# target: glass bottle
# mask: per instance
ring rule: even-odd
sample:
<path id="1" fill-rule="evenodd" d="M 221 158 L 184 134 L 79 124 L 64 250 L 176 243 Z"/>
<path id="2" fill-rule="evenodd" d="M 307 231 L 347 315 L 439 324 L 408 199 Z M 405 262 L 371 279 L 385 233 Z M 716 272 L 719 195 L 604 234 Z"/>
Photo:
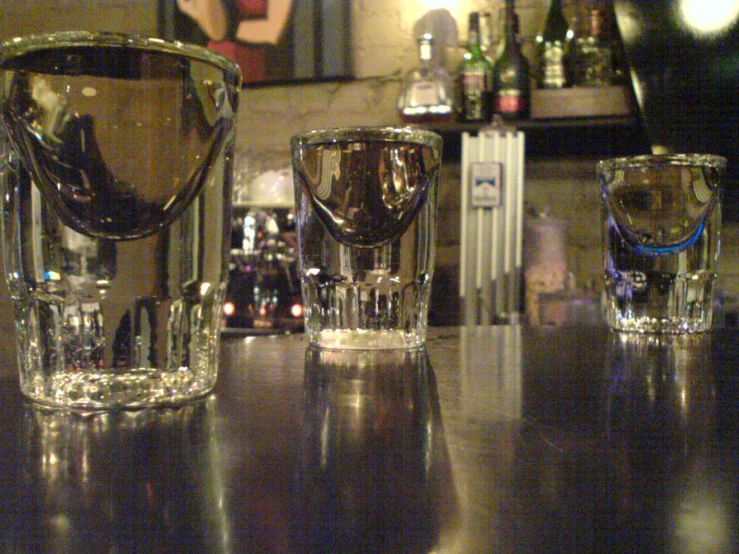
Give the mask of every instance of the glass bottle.
<path id="1" fill-rule="evenodd" d="M 540 70 L 539 87 L 544 88 L 563 88 L 567 81 L 565 63 L 565 48 L 567 39 L 568 25 L 563 14 L 560 0 L 552 0 L 549 9 L 542 33 L 536 37 L 540 58 Z"/>
<path id="2" fill-rule="evenodd" d="M 622 84 L 631 83 L 629 65 L 624 50 L 622 38 L 617 24 L 613 5 L 605 4 L 601 13 L 603 24 L 601 35 L 603 41 L 611 47 L 612 84 Z"/>
<path id="3" fill-rule="evenodd" d="M 581 63 L 580 56 L 582 47 L 584 40 L 579 18 L 577 16 L 573 16 L 570 21 L 570 25 L 568 30 L 565 47 L 564 60 L 567 82 L 567 86 L 575 86 L 582 80 L 581 73 Z"/>
<path id="4" fill-rule="evenodd" d="M 582 81 L 581 85 L 593 87 L 607 86 L 612 84 L 613 80 L 612 49 L 610 45 L 602 39 L 602 17 L 599 10 L 595 9 L 591 11 L 590 34 L 584 41 L 581 49 L 582 69 Z"/>
<path id="5" fill-rule="evenodd" d="M 494 67 L 494 111 L 506 120 L 516 120 L 528 118 L 530 100 L 529 67 L 527 60 L 521 50 L 518 38 L 518 18 L 514 6 L 514 0 L 506 0 L 505 15 L 505 33 L 501 50 Z"/>
<path id="6" fill-rule="evenodd" d="M 401 92 L 398 99 L 398 108 L 404 121 L 408 123 L 428 123 L 449 122 L 453 117 L 454 109 L 453 86 L 449 73 L 434 62 L 433 53 L 433 37 L 429 34 L 425 34 L 418 39 L 420 65 L 406 74 Z"/>
<path id="7" fill-rule="evenodd" d="M 460 64 L 458 74 L 458 117 L 461 122 L 471 122 L 490 121 L 492 114 L 492 62 L 483 54 L 480 44 L 480 19 L 478 11 L 469 14 L 469 29 L 468 48 Z"/>
<path id="8" fill-rule="evenodd" d="M 493 31 L 492 14 L 489 12 L 481 12 L 479 16 L 480 24 L 480 32 L 479 36 L 480 40 L 480 47 L 484 55 L 491 59 L 493 54 Z"/>

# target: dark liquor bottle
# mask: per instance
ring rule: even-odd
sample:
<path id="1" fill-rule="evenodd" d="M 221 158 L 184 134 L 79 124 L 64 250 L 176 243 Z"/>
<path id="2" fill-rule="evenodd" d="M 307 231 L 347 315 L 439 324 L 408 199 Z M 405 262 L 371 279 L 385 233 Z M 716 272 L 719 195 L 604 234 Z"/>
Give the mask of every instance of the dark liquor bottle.
<path id="1" fill-rule="evenodd" d="M 506 0 L 505 15 L 505 33 L 501 50 L 494 67 L 494 111 L 506 120 L 516 120 L 528 118 L 530 98 L 529 69 L 528 61 L 522 53 L 518 38 L 518 18 L 514 6 L 514 0 Z"/>
<path id="2" fill-rule="evenodd" d="M 568 86 L 575 86 L 582 80 L 581 69 L 581 51 L 583 43 L 585 39 L 582 34 L 580 22 L 577 16 L 573 16 L 570 21 L 570 25 L 568 30 L 565 48 L 565 56 L 564 61 Z"/>
<path id="3" fill-rule="evenodd" d="M 453 118 L 453 86 L 449 73 L 433 61 L 433 37 L 429 34 L 425 34 L 418 40 L 420 65 L 407 73 L 398 100 L 398 108 L 404 121 L 408 123 L 420 123 L 445 122 Z"/>
<path id="4" fill-rule="evenodd" d="M 603 20 L 602 39 L 611 47 L 612 55 L 612 78 L 613 84 L 620 84 L 630 83 L 630 74 L 628 62 L 625 54 L 623 41 L 617 23 L 613 5 L 605 4 L 601 13 Z"/>
<path id="5" fill-rule="evenodd" d="M 469 14 L 469 29 L 468 48 L 459 66 L 458 79 L 458 100 L 459 119 L 463 122 L 470 122 L 489 121 L 492 116 L 492 64 L 482 51 L 480 43 L 480 19 L 478 11 Z"/>
<path id="6" fill-rule="evenodd" d="M 539 87 L 544 88 L 563 88 L 567 82 L 567 75 L 565 63 L 565 50 L 568 30 L 568 26 L 563 14 L 560 0 L 552 0 L 549 9 L 542 33 L 537 36 L 537 41 L 540 58 L 540 70 Z"/>

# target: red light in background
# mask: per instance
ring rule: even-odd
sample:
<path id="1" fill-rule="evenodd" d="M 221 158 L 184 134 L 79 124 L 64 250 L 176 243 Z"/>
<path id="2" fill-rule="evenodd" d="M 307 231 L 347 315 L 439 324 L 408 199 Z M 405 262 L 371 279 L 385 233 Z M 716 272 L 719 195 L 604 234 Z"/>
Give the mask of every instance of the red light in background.
<path id="1" fill-rule="evenodd" d="M 303 306 L 297 303 L 292 305 L 290 311 L 292 316 L 296 318 L 302 317 L 303 315 Z"/>
<path id="2" fill-rule="evenodd" d="M 234 315 L 235 311 L 235 306 L 233 302 L 226 302 L 223 307 L 223 311 L 224 315 L 229 316 L 230 316 Z"/>

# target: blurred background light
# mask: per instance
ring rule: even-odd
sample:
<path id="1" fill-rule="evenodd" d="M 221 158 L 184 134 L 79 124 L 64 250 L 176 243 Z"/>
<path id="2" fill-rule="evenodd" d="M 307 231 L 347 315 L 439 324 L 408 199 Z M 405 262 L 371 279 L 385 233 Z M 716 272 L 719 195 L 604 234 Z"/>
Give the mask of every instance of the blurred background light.
<path id="1" fill-rule="evenodd" d="M 739 0 L 682 0 L 679 6 L 679 12 L 686 27 L 696 34 L 718 34 L 730 28 L 739 15 Z"/>

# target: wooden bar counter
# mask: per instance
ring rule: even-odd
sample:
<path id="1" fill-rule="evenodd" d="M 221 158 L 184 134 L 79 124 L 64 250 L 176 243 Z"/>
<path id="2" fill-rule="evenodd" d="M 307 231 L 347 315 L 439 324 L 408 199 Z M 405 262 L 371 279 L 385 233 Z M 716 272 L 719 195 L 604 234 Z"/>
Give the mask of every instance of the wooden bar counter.
<path id="1" fill-rule="evenodd" d="M 599 327 L 536 327 L 432 328 L 426 349 L 415 352 L 342 354 L 308 349 L 304 336 L 247 337 L 231 331 L 223 336 L 221 378 L 213 396 L 178 409 L 72 414 L 26 403 L 18 391 L 15 360 L 10 352 L 1 357 L 3 381 L 0 391 L 0 548 L 3 552 L 344 553 L 480 553 L 739 552 L 739 331 L 720 329 L 703 336 L 667 337 L 616 334 Z"/>

